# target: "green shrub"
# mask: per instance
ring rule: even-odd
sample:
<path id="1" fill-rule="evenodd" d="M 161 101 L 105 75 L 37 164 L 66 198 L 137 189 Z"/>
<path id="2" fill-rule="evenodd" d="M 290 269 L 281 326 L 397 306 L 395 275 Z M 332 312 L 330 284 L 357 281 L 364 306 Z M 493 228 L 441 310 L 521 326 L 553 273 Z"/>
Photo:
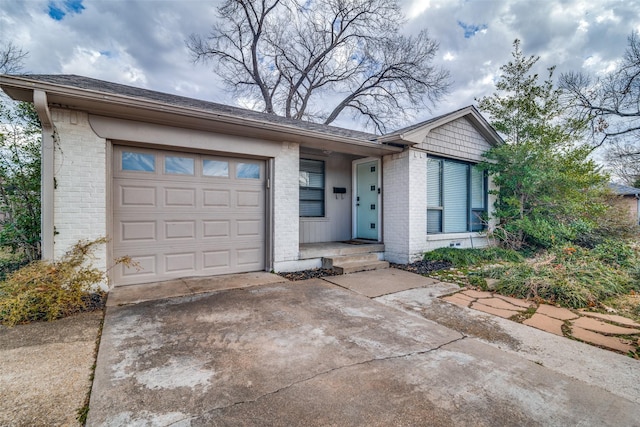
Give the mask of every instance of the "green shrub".
<path id="1" fill-rule="evenodd" d="M 624 241 L 616 240 L 606 240 L 602 243 L 596 245 L 592 252 L 601 261 L 614 264 L 625 267 L 631 267 L 637 260 L 635 252 L 629 244 Z"/>
<path id="2" fill-rule="evenodd" d="M 90 263 L 93 251 L 97 245 L 105 243 L 107 239 L 98 239 L 93 241 L 80 241 L 69 250 L 61 259 L 52 262 L 46 261 L 35 261 L 12 273 L 0 285 L 0 322 L 8 325 L 12 325 L 39 320 L 53 320 L 95 307 L 95 294 L 103 294 L 96 286 L 105 279 L 105 272 L 92 267 Z"/>
<path id="3" fill-rule="evenodd" d="M 540 299 L 572 308 L 580 308 L 594 306 L 607 298 L 628 293 L 633 290 L 640 290 L 640 283 L 637 279 L 638 266 L 634 255 L 629 255 L 621 244 L 610 243 L 608 247 L 601 247 L 599 251 L 569 246 L 555 249 L 535 262 L 518 263 L 492 269 L 486 275 L 500 280 L 496 285 L 496 291 L 508 295 L 525 298 Z M 626 268 L 611 259 L 623 259 L 630 267 Z"/>
<path id="4" fill-rule="evenodd" d="M 523 260 L 522 256 L 517 251 L 496 247 L 491 247 L 487 248 L 464 249 L 452 248 L 441 248 L 424 253 L 423 259 L 433 261 L 444 261 L 452 263 L 456 267 L 465 267 L 478 264 L 482 264 L 492 262 L 504 261 L 511 262 L 519 262 Z"/>

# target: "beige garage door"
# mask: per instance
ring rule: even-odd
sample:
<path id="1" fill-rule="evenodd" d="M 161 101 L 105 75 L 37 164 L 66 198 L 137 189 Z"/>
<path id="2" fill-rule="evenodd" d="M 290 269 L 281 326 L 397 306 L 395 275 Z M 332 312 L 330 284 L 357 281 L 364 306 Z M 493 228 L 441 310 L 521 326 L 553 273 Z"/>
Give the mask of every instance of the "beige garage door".
<path id="1" fill-rule="evenodd" d="M 114 258 L 129 255 L 139 263 L 139 269 L 125 267 L 120 265 L 114 269 L 113 280 L 118 285 L 149 282 L 181 277 L 223 274 L 264 270 L 265 264 L 265 161 L 116 146 L 114 150 L 113 218 Z"/>

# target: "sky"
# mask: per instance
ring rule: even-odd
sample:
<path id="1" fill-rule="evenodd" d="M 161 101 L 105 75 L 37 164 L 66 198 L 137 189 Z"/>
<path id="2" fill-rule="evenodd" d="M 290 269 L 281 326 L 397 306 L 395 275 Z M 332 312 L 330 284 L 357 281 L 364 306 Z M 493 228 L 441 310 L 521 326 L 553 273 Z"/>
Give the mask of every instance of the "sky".
<path id="1" fill-rule="evenodd" d="M 0 0 L 0 45 L 12 42 L 29 53 L 24 63 L 24 72 L 40 74 L 74 74 L 231 105 L 239 104 L 224 87 L 208 65 L 192 63 L 185 41 L 191 33 L 206 34 L 217 17 L 216 8 L 222 1 L 186 0 Z M 624 53 L 631 31 L 640 31 L 640 0 L 399 0 L 407 20 L 402 30 L 408 36 L 426 28 L 440 47 L 434 63 L 450 71 L 452 81 L 451 92 L 430 111 L 423 111 L 413 118 L 414 123 L 473 104 L 475 99 L 492 94 L 502 65 L 511 59 L 513 40 L 519 38 L 524 54 L 540 56 L 536 71 L 546 77 L 546 68 L 556 65 L 556 73 L 580 71 L 596 76 L 613 69 Z M 360 128 L 347 115 L 334 124 L 350 128 Z"/>

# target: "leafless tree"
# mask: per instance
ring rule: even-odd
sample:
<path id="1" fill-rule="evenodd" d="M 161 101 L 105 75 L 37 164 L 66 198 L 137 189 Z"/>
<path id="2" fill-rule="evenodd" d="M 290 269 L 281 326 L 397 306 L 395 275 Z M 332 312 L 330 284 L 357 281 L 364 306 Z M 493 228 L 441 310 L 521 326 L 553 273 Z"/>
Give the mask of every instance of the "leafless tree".
<path id="1" fill-rule="evenodd" d="M 624 184 L 633 187 L 640 187 L 640 153 L 638 153 L 638 146 L 630 143 L 615 143 L 607 148 L 604 157 L 606 166 L 612 174 L 621 179 Z"/>
<path id="2" fill-rule="evenodd" d="M 419 109 L 430 109 L 449 89 L 449 72 L 432 65 L 439 46 L 424 30 L 415 37 L 403 37 L 399 31 L 404 19 L 396 0 L 227 0 L 218 8 L 219 20 L 206 36 L 192 34 L 187 41 L 194 62 L 209 62 L 235 95 L 256 101 L 259 108 L 268 113 L 329 124 L 348 111 L 379 132 L 383 132 L 389 127 L 402 124 Z"/>
<path id="3" fill-rule="evenodd" d="M 0 47 L 0 74 L 13 74 L 19 72 L 23 66 L 23 60 L 27 57 L 28 53 L 24 51 L 11 42 L 9 42 Z"/>
<path id="4" fill-rule="evenodd" d="M 634 31 L 628 38 L 628 46 L 622 59 L 617 69 L 601 78 L 594 79 L 582 73 L 571 73 L 563 74 L 560 79 L 560 86 L 566 92 L 578 115 L 589 120 L 592 125 L 595 145 L 600 147 L 605 143 L 624 140 L 631 141 L 636 148 L 627 153 L 631 155 L 640 155 L 640 35 Z"/>

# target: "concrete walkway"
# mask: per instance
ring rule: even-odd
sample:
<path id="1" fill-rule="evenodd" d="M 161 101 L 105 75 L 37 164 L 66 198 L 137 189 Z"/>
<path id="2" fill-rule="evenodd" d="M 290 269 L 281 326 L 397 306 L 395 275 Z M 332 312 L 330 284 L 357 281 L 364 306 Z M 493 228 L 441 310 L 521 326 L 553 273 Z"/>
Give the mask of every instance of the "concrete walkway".
<path id="1" fill-rule="evenodd" d="M 84 313 L 51 322 L 36 322 L 9 328 L 0 325 L 0 426 L 69 426 L 80 425 L 76 420 L 78 410 L 84 406 L 91 384 L 92 367 L 95 360 L 96 342 L 102 320 L 102 311 Z"/>
<path id="2" fill-rule="evenodd" d="M 424 425 L 635 425 L 640 417 L 639 363 L 635 360 L 441 300 L 437 297 L 459 290 L 458 286 L 440 283 L 409 273 L 392 269 L 303 281 L 247 285 L 236 288 L 137 303 L 108 306 L 91 401 L 88 425 Z M 570 343 L 575 347 L 554 347 L 554 341 L 529 342 L 520 328 Z M 597 377 L 606 354 L 609 383 Z M 561 357 L 568 366 L 564 369 L 556 363 Z M 579 375 L 580 370 L 590 371 L 595 375 Z M 532 352 L 538 344 L 546 348 Z"/>

